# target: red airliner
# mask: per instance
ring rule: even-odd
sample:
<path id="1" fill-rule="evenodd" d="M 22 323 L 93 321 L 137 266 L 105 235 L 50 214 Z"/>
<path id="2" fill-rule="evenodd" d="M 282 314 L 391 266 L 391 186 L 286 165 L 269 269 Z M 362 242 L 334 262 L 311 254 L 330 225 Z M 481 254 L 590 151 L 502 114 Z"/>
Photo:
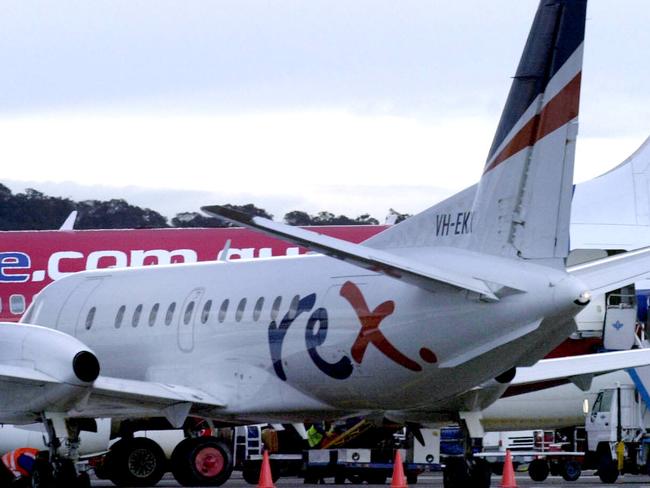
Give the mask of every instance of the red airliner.
<path id="1" fill-rule="evenodd" d="M 17 321 L 38 292 L 49 283 L 67 274 L 89 269 L 165 264 L 223 259 L 259 258 L 297 254 L 307 251 L 289 243 L 242 228 L 193 228 L 189 229 L 155 229 L 20 231 L 0 232 L 0 321 Z M 357 243 L 361 242 L 383 230 L 387 226 L 321 226 L 308 229 L 324 234 Z"/>

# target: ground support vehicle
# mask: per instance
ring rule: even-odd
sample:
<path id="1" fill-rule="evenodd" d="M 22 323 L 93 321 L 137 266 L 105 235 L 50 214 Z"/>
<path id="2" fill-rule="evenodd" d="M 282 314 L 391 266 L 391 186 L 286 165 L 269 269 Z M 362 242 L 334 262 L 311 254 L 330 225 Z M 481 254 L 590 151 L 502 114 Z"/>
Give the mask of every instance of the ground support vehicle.
<path id="1" fill-rule="evenodd" d="M 316 483 L 325 478 L 334 478 L 337 483 L 348 481 L 356 484 L 364 482 L 375 484 L 383 484 L 392 475 L 395 450 L 399 447 L 401 456 L 404 461 L 404 470 L 410 484 L 416 483 L 419 473 L 440 469 L 440 430 L 422 429 L 416 436 L 394 426 L 386 427 L 376 427 L 364 420 L 359 420 L 347 429 L 324 438 L 318 447 L 297 450 L 296 446 L 282 442 L 282 431 L 267 436 L 265 444 L 269 449 L 272 474 L 275 479 L 284 476 L 302 476 L 306 483 Z M 242 463 L 243 478 L 251 484 L 257 484 L 261 462 L 261 455 L 257 453 L 248 453 Z M 279 442 L 275 444 L 276 434 Z M 417 440 L 418 435 L 424 443 Z M 240 455 L 245 452 L 241 448 Z"/>
<path id="2" fill-rule="evenodd" d="M 650 413 L 648 409 L 650 402 L 644 380 L 650 378 L 650 368 L 638 368 L 631 371 L 637 387 L 626 385 L 600 391 L 589 416 L 586 421 L 586 428 L 588 440 L 588 449 L 585 465 L 597 469 L 600 479 L 605 483 L 614 483 L 620 474 L 648 474 L 650 470 Z"/>

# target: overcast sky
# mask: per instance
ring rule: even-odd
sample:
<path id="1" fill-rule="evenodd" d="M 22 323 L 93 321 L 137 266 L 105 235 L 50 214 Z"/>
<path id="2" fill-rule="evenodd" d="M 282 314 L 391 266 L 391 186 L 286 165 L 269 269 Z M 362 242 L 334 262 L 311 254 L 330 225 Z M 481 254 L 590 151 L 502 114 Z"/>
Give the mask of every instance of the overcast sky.
<path id="1" fill-rule="evenodd" d="M 412 214 L 477 181 L 537 5 L 537 0 L 505 0 L 450 2 L 441 0 L 147 1 L 0 1 L 0 168 L 0 180 L 17 192 L 32 186 L 46 193 L 74 198 L 124 198 L 169 216 L 207 204 L 253 202 L 279 217 L 294 208 L 315 212 L 323 209 L 354 216 L 367 211 L 381 219 L 390 207 Z M 596 176 L 623 160 L 650 134 L 650 5 L 647 0 L 591 0 L 588 12 L 576 182 Z"/>

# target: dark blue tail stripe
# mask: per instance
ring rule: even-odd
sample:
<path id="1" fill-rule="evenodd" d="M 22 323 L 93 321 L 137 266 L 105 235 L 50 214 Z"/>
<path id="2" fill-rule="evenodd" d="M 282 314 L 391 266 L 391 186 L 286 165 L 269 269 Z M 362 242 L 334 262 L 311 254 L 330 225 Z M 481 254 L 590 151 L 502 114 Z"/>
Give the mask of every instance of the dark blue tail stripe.
<path id="1" fill-rule="evenodd" d="M 538 95 L 544 92 L 549 81 L 581 44 L 584 39 L 586 8 L 587 0 L 541 0 L 508 97 L 487 160 L 489 161 L 520 118 Z"/>

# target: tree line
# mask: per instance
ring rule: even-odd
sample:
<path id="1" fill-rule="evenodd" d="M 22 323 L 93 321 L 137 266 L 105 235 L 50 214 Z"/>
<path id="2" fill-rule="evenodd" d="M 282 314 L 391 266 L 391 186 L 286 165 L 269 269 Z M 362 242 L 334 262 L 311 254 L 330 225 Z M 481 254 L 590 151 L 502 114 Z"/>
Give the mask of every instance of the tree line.
<path id="1" fill-rule="evenodd" d="M 226 227 L 232 225 L 220 219 L 206 216 L 197 212 L 180 212 L 169 220 L 164 216 L 153 210 L 132 205 L 123 199 L 74 201 L 68 198 L 48 196 L 34 189 L 27 189 L 22 193 L 14 193 L 7 187 L 0 183 L 0 230 L 42 230 L 57 229 L 72 211 L 78 211 L 75 229 L 159 228 Z M 293 225 L 377 225 L 379 221 L 366 213 L 353 218 L 324 211 L 311 215 L 304 211 L 294 210 L 284 215 L 283 222 Z M 252 215 L 273 219 L 273 215 L 251 203 L 243 205 L 226 204 L 225 207 Z M 390 209 L 396 223 L 410 215 L 399 213 Z"/>

